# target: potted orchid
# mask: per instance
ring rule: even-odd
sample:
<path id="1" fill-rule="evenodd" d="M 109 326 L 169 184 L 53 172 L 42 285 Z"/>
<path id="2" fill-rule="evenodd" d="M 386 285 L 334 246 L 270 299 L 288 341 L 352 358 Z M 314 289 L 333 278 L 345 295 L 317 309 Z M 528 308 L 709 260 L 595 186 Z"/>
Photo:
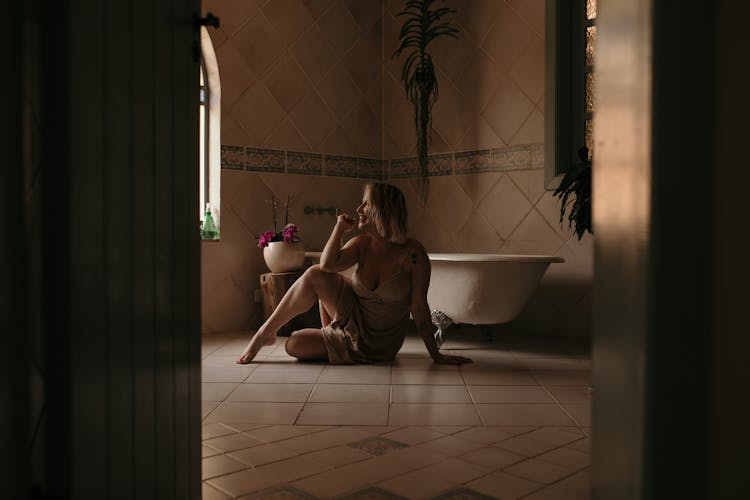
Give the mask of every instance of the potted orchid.
<path id="1" fill-rule="evenodd" d="M 302 268 L 304 264 L 304 246 L 297 235 L 299 228 L 294 224 L 288 222 L 289 197 L 284 205 L 285 213 L 285 225 L 282 231 L 277 231 L 277 201 L 273 196 L 271 201 L 272 209 L 274 230 L 262 233 L 259 238 L 258 247 L 263 249 L 263 256 L 267 266 L 273 273 L 280 273 L 294 271 Z"/>

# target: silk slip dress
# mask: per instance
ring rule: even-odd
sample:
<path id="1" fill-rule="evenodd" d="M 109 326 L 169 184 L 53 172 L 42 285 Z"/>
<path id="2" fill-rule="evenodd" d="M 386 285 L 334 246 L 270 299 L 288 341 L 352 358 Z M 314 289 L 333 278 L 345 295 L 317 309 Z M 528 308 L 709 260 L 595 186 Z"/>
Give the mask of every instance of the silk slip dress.
<path id="1" fill-rule="evenodd" d="M 322 328 L 323 337 L 329 360 L 333 364 L 345 364 L 392 360 L 402 346 L 410 322 L 411 278 L 409 273 L 402 271 L 380 283 L 374 290 L 369 289 L 360 279 L 357 270 L 350 280 L 342 276 L 342 282 L 337 303 L 335 316 L 330 324 Z"/>

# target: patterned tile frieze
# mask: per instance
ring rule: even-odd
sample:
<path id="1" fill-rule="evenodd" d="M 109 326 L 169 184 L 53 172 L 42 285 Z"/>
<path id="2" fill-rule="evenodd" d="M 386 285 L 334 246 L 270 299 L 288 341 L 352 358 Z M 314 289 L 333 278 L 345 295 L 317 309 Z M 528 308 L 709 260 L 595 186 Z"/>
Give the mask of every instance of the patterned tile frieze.
<path id="1" fill-rule="evenodd" d="M 240 146 L 221 146 L 221 168 L 223 169 L 244 170 L 244 148 Z"/>
<path id="2" fill-rule="evenodd" d="M 321 154 L 298 152 L 293 152 L 289 151 L 287 154 L 287 173 L 303 174 L 308 175 L 323 175 L 323 155 Z"/>
<path id="3" fill-rule="evenodd" d="M 493 170 L 493 156 L 491 150 L 481 150 L 477 151 L 465 151 L 455 153 L 455 171 L 457 174 L 478 173 L 485 172 Z"/>
<path id="4" fill-rule="evenodd" d="M 379 180 L 384 179 L 384 174 L 387 169 L 387 161 L 377 159 L 359 158 L 358 165 L 358 177 Z"/>
<path id="5" fill-rule="evenodd" d="M 350 177 L 357 177 L 357 170 L 358 158 L 346 156 L 326 155 L 325 158 L 325 176 Z"/>
<path id="6" fill-rule="evenodd" d="M 404 178 L 411 178 L 419 176 L 419 165 L 416 157 L 410 158 L 398 158 L 390 160 L 390 165 L 388 177 L 393 179 Z"/>
<path id="7" fill-rule="evenodd" d="M 282 173 L 285 171 L 286 157 L 286 153 L 282 151 L 267 149 L 261 149 L 245 147 L 245 168 L 250 171 L 271 172 Z"/>
<path id="8" fill-rule="evenodd" d="M 435 155 L 428 156 L 428 176 L 451 175 L 453 172 L 453 155 L 450 153 Z"/>
<path id="9" fill-rule="evenodd" d="M 223 169 L 242 169 L 243 161 L 245 170 L 252 171 L 317 175 L 370 179 L 402 179 L 419 177 L 419 165 L 416 157 L 398 158 L 387 160 L 315 153 L 279 150 L 223 145 L 221 165 Z M 438 176 L 504 171 L 543 169 L 544 164 L 544 148 L 542 143 L 535 143 L 488 150 L 463 151 L 428 156 L 428 176 Z"/>

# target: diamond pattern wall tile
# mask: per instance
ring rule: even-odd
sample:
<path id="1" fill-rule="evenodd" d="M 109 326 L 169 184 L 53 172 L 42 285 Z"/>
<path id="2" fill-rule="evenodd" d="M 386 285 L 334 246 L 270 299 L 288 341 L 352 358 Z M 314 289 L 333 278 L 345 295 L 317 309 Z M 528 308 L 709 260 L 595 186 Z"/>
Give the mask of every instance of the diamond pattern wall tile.
<path id="1" fill-rule="evenodd" d="M 499 2 L 499 11 L 496 17 L 497 21 L 483 40 L 482 49 L 502 68 L 509 70 L 532 41 L 534 34 L 530 27 L 524 22 L 519 17 L 505 2 Z"/>
<path id="2" fill-rule="evenodd" d="M 356 156 L 356 148 L 350 141 L 347 136 L 344 129 L 339 125 L 328 137 L 322 146 L 322 151 L 336 151 L 345 155 Z"/>
<path id="3" fill-rule="evenodd" d="M 316 21 L 308 9 L 303 8 L 303 3 L 299 0 L 274 0 L 265 3 L 262 9 L 264 14 L 285 44 L 288 45 L 293 42 Z"/>
<path id="4" fill-rule="evenodd" d="M 466 131 L 472 122 L 474 115 L 470 107 L 466 106 L 465 100 L 450 80 L 441 75 L 438 79 L 439 87 L 439 99 L 433 107 L 433 126 L 438 132 L 447 145 L 448 150 L 457 150 Z"/>
<path id="5" fill-rule="evenodd" d="M 458 148 L 457 149 L 461 151 L 486 150 L 492 149 L 499 145 L 503 147 L 506 143 L 502 140 L 488 123 L 484 117 L 478 115 L 464 135 Z"/>
<path id="6" fill-rule="evenodd" d="M 336 122 L 334 118 L 319 96 L 315 93 L 311 93 L 297 105 L 290 115 L 294 124 L 308 144 L 312 147 L 313 151 L 320 151 L 320 147 L 328 136 L 336 127 Z"/>
<path id="7" fill-rule="evenodd" d="M 381 14 L 381 7 L 380 2 L 363 2 L 360 0 L 347 0 L 346 3 L 348 9 L 351 15 L 356 21 L 361 31 L 366 31 L 372 28 L 375 24 L 380 22 Z"/>
<path id="8" fill-rule="evenodd" d="M 264 141 L 264 145 L 272 149 L 281 150 L 292 149 L 298 151 L 312 152 L 312 148 L 302 136 L 292 122 L 288 118 Z"/>
<path id="9" fill-rule="evenodd" d="M 412 109 L 407 106 L 397 107 L 397 112 L 390 116 L 386 115 L 386 127 L 383 133 L 390 142 L 390 147 L 385 150 L 385 158 L 391 158 L 416 154 L 416 142 L 414 128 Z"/>
<path id="10" fill-rule="evenodd" d="M 249 68 L 255 73 L 261 75 L 281 56 L 286 47 L 282 38 L 263 14 L 259 13 L 248 20 L 231 39 L 234 44 L 244 57 Z"/>
<path id="11" fill-rule="evenodd" d="M 543 39 L 545 34 L 545 0 L 510 0 L 509 4 L 518 15 L 532 28 L 536 35 Z"/>
<path id="12" fill-rule="evenodd" d="M 554 255 L 563 244 L 561 239 L 537 210 L 532 209 L 518 226 L 508 237 L 503 247 L 503 251 L 515 250 L 507 253 L 520 253 L 535 254 Z"/>
<path id="13" fill-rule="evenodd" d="M 465 69 L 456 82 L 460 90 L 471 105 L 475 113 L 484 109 L 494 95 L 497 88 L 499 76 L 505 72 L 491 60 L 484 51 L 478 50 L 471 56 Z"/>
<path id="14" fill-rule="evenodd" d="M 353 109 L 351 113 L 343 120 L 342 126 L 350 142 L 355 146 L 355 150 L 358 156 L 368 156 L 370 157 L 379 155 L 379 145 L 373 141 L 373 131 L 379 127 L 379 122 L 369 108 L 365 103 L 361 103 Z"/>
<path id="15" fill-rule="evenodd" d="M 361 35 L 362 31 L 350 11 L 347 5 L 341 2 L 336 2 L 319 18 L 318 25 L 338 58 L 347 50 L 352 47 Z"/>
<path id="16" fill-rule="evenodd" d="M 487 172 L 476 174 L 458 174 L 454 176 L 455 181 L 458 183 L 470 199 L 475 207 L 478 207 L 485 197 L 495 185 L 502 178 L 503 174 L 495 172 Z"/>
<path id="17" fill-rule="evenodd" d="M 238 100 L 232 110 L 232 114 L 246 132 L 251 145 L 262 145 L 264 141 L 284 120 L 285 114 L 283 109 L 274 98 L 262 82 L 255 82 Z"/>
<path id="18" fill-rule="evenodd" d="M 506 77 L 501 76 L 495 93 L 481 114 L 502 140 L 507 144 L 516 133 L 533 109 L 534 105 L 518 87 L 513 81 Z"/>
<path id="19" fill-rule="evenodd" d="M 221 90 L 222 107 L 230 109 L 244 91 L 258 79 L 257 74 L 249 68 L 243 55 L 237 48 L 231 40 L 216 49 L 217 62 L 220 68 Z M 231 75 L 231 77 L 224 78 L 224 75 Z"/>
<path id="20" fill-rule="evenodd" d="M 560 222 L 560 212 L 561 202 L 560 198 L 554 197 L 551 191 L 545 191 L 536 204 L 537 209 L 551 227 L 562 239 L 567 240 L 573 233 L 573 229 L 568 227 L 568 221 L 567 216 L 570 210 L 566 211 L 562 226 Z"/>
<path id="21" fill-rule="evenodd" d="M 380 68 L 379 61 L 381 61 L 381 35 L 377 25 L 376 27 L 365 33 L 356 42 L 344 57 L 348 69 L 352 78 L 362 91 L 366 92 L 372 85 L 376 85 L 380 86 Z"/>
<path id="22" fill-rule="evenodd" d="M 461 229 L 457 231 L 455 239 L 458 251 L 469 253 L 496 253 L 502 245 L 503 241 L 499 234 L 486 220 L 482 212 L 474 211 Z"/>
<path id="23" fill-rule="evenodd" d="M 305 8 L 307 8 L 315 19 L 317 19 L 337 0 L 302 0 L 301 2 Z"/>
<path id="24" fill-rule="evenodd" d="M 315 83 L 319 83 L 328 71 L 336 62 L 336 58 L 334 54 L 334 50 L 326 39 L 323 32 L 317 26 L 313 26 L 310 30 L 306 31 L 294 44 L 291 49 L 293 55 L 308 77 Z"/>
<path id="25" fill-rule="evenodd" d="M 229 37 L 233 36 L 240 27 L 247 21 L 249 17 L 256 15 L 258 11 L 260 2 L 259 0 L 202 0 L 202 10 L 206 12 L 210 11 L 220 18 L 221 29 Z"/>
<path id="26" fill-rule="evenodd" d="M 304 97 L 311 86 L 311 82 L 307 77 L 295 59 L 291 57 L 286 56 L 273 67 L 264 79 L 266 85 L 270 92 L 288 114 L 298 102 Z"/>
<path id="27" fill-rule="evenodd" d="M 440 62 L 441 68 L 451 81 L 455 82 L 460 78 L 471 58 L 478 48 L 479 42 L 476 40 L 471 31 L 467 30 L 458 21 L 455 24 L 460 31 L 459 35 L 455 38 L 450 37 L 438 38 L 431 43 L 430 48 L 434 59 Z"/>
<path id="28" fill-rule="evenodd" d="M 391 15 L 387 15 L 383 21 L 383 53 L 384 73 L 390 75 L 398 81 L 400 81 L 401 70 L 405 56 L 393 57 L 394 53 L 398 48 L 400 43 L 398 38 L 401 24 L 396 18 Z"/>
<path id="29" fill-rule="evenodd" d="M 227 112 L 222 112 L 221 134 L 222 138 L 222 143 L 230 145 L 243 144 L 247 143 L 247 134 L 237 120 Z"/>
<path id="30" fill-rule="evenodd" d="M 546 191 L 544 187 L 544 171 L 540 169 L 536 169 L 532 170 L 521 170 L 509 172 L 507 174 L 511 179 L 521 190 L 532 204 L 536 204 Z"/>
<path id="31" fill-rule="evenodd" d="M 506 174 L 493 187 L 480 204 L 479 208 L 487 220 L 498 232 L 503 239 L 507 239 L 508 237 L 524 219 L 532 208 L 531 204 L 510 179 Z"/>
<path id="32" fill-rule="evenodd" d="M 497 16 L 500 11 L 501 3 L 496 0 L 472 0 L 474 1 L 464 3 L 458 10 L 457 17 L 463 27 L 472 34 L 475 39 L 479 42 L 483 41 L 493 26 L 497 21 Z"/>
<path id="33" fill-rule="evenodd" d="M 540 143 L 544 141 L 544 116 L 535 108 L 518 131 L 513 137 L 510 143 L 511 145 L 515 145 L 536 143 Z"/>
<path id="34" fill-rule="evenodd" d="M 533 102 L 537 102 L 541 97 L 544 91 L 545 66 L 545 48 L 543 40 L 535 37 L 519 59 L 514 64 L 509 73 L 511 77 L 531 100 Z"/>
<path id="35" fill-rule="evenodd" d="M 436 177 L 430 179 L 430 194 L 426 208 L 433 218 L 438 224 L 442 231 L 454 232 L 456 228 L 462 228 L 471 215 L 473 208 L 473 204 L 471 200 L 461 187 L 455 181 L 452 177 Z"/>
<path id="36" fill-rule="evenodd" d="M 346 116 L 352 109 L 357 104 L 362 100 L 362 94 L 341 63 L 338 63 L 330 70 L 321 83 L 319 92 L 322 99 L 328 106 L 334 116 L 339 117 Z"/>

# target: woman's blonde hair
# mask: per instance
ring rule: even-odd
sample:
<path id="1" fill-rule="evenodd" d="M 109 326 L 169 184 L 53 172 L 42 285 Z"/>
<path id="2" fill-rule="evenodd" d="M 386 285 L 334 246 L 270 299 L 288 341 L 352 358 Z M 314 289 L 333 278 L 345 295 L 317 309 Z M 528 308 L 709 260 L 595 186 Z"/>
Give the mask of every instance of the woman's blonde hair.
<path id="1" fill-rule="evenodd" d="M 394 186 L 383 183 L 368 183 L 364 189 L 370 193 L 370 208 L 368 216 L 379 235 L 385 239 L 395 243 L 404 243 L 407 239 L 407 228 L 408 214 L 404 196 L 401 190 Z"/>

